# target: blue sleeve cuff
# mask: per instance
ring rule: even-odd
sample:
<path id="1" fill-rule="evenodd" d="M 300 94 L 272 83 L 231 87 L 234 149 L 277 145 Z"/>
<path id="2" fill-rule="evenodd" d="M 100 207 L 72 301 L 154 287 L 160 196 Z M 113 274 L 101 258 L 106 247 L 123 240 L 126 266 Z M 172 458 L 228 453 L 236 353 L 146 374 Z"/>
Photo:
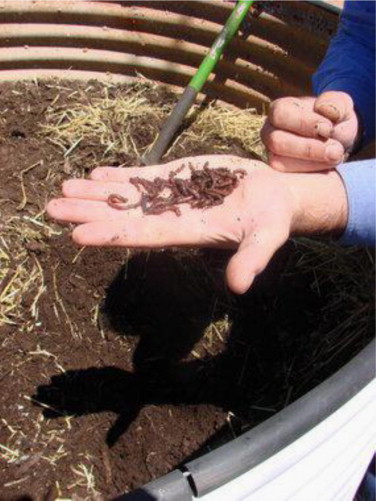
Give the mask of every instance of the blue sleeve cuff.
<path id="1" fill-rule="evenodd" d="M 348 203 L 348 219 L 347 226 L 339 241 L 342 245 L 354 245 L 375 246 L 376 210 L 376 163 L 375 159 L 361 161 L 351 162 L 340 165 L 337 169 L 344 183 L 347 195 Z"/>

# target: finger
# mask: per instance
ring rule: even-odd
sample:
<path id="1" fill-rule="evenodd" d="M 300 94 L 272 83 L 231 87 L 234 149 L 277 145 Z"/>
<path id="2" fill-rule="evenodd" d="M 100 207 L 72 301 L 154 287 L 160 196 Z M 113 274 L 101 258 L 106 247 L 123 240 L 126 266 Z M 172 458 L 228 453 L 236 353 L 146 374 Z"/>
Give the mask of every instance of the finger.
<path id="1" fill-rule="evenodd" d="M 272 153 L 268 153 L 268 163 L 272 168 L 281 172 L 305 172 L 324 171 L 329 170 L 335 168 L 336 164 L 332 164 L 298 159 L 276 155 Z"/>
<path id="2" fill-rule="evenodd" d="M 353 102 L 351 98 L 347 93 L 336 91 L 329 91 L 321 94 L 316 100 L 314 104 L 314 111 L 327 118 L 336 124 L 349 118 L 353 109 Z"/>
<path id="3" fill-rule="evenodd" d="M 242 242 L 234 256 L 229 261 L 226 271 L 226 277 L 228 285 L 232 291 L 238 294 L 242 294 L 246 292 L 252 284 L 255 277 L 263 271 L 278 248 L 286 242 L 289 236 L 289 225 L 287 221 L 280 221 L 278 225 L 265 225 L 265 229 L 259 230 L 255 230 L 253 234 Z"/>
<path id="4" fill-rule="evenodd" d="M 347 152 L 352 150 L 353 146 L 358 134 L 359 129 L 359 125 L 358 118 L 355 112 L 353 112 L 350 117 L 350 118 L 338 123 L 334 128 L 332 138 L 339 141 L 344 147 Z"/>
<path id="5" fill-rule="evenodd" d="M 91 222 L 78 226 L 72 233 L 73 240 L 80 245 L 89 246 L 118 246 L 130 248 L 161 248 L 173 246 L 180 247 L 204 245 L 202 227 L 197 218 L 180 218 L 173 214 L 166 213 L 161 216 L 146 216 L 135 218 L 130 218 L 126 221 L 120 221 L 103 222 L 99 221 Z"/>
<path id="6" fill-rule="evenodd" d="M 342 144 L 336 140 L 332 139 L 325 141 L 317 139 L 305 138 L 292 133 L 276 129 L 269 124 L 266 124 L 263 129 L 262 138 L 268 150 L 277 155 L 332 164 L 338 164 L 343 160 L 344 154 L 344 148 Z"/>
<path id="7" fill-rule="evenodd" d="M 296 133 L 302 136 L 315 138 L 320 137 L 330 138 L 333 128 L 332 122 L 321 115 L 313 111 L 307 107 L 304 102 L 296 98 L 287 98 L 278 99 L 271 104 L 268 116 L 270 122 L 275 128 Z"/>
<path id="8" fill-rule="evenodd" d="M 192 208 L 188 204 L 184 204 L 179 208 L 180 216 L 171 210 L 158 215 L 144 214 L 142 207 L 133 207 L 128 210 L 121 210 L 110 207 L 106 202 L 68 198 L 52 199 L 47 205 L 46 209 L 49 216 L 61 222 L 81 223 L 103 223 L 102 230 L 106 232 L 107 225 L 122 223 L 126 224 L 135 224 L 140 226 L 140 232 L 144 228 L 151 234 L 149 227 L 153 225 L 158 228 L 161 223 L 167 234 L 177 232 L 176 227 L 186 234 L 187 241 L 191 240 L 191 235 L 201 235 L 201 241 L 209 242 L 211 237 L 211 244 L 226 246 L 231 235 L 237 235 L 236 231 L 225 233 L 222 228 L 227 215 L 219 217 L 223 210 L 221 206 L 214 207 L 209 211 L 196 210 L 192 212 Z M 168 226 L 171 225 L 171 231 Z"/>
<path id="9" fill-rule="evenodd" d="M 46 210 L 48 215 L 52 218 L 62 222 L 83 223 L 93 221 L 119 220 L 128 217 L 136 211 L 141 214 L 141 209 L 137 208 L 131 211 L 118 210 L 110 207 L 107 203 L 93 200 L 83 200 L 71 198 L 52 199 L 47 205 Z"/>
<path id="10" fill-rule="evenodd" d="M 63 195 L 68 198 L 72 198 L 92 200 L 105 201 L 112 194 L 117 194 L 128 199 L 133 202 L 140 197 L 140 196 L 137 190 L 132 184 L 121 182 L 116 183 L 111 181 L 107 182 L 81 179 L 73 179 L 64 182 L 62 188 Z"/>

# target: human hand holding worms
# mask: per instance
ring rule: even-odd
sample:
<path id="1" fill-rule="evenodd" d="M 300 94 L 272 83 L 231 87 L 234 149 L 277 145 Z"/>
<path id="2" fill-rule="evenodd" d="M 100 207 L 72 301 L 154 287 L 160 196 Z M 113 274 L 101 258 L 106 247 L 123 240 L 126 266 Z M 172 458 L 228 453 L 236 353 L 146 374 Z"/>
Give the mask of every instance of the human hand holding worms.
<path id="1" fill-rule="evenodd" d="M 71 238 L 78 244 L 85 246 L 112 246 L 132 248 L 199 247 L 234 249 L 234 254 L 227 265 L 226 277 L 229 287 L 236 293 L 244 293 L 251 285 L 256 275 L 262 272 L 275 252 L 288 238 L 291 233 L 308 233 L 337 231 L 343 227 L 345 218 L 343 209 L 347 197 L 338 174 L 325 175 L 325 189 L 321 189 L 322 174 L 303 175 L 279 173 L 261 162 L 228 155 L 209 155 L 176 160 L 163 165 L 147 167 L 116 168 L 106 167 L 94 169 L 89 180 L 75 179 L 63 183 L 63 198 L 51 200 L 47 207 L 48 215 L 60 221 L 77 223 Z M 181 180 L 192 179 L 192 169 L 201 175 L 205 166 L 212 170 L 226 168 L 232 175 L 222 182 L 223 187 L 232 177 L 235 181 L 229 193 L 216 203 L 197 204 L 194 197 L 177 205 L 178 209 L 149 212 L 141 202 L 142 191 L 132 179 L 142 179 L 147 182 L 160 179 L 157 184 L 177 176 Z M 319 213 L 314 207 L 321 202 L 308 194 L 315 190 L 315 183 L 324 196 L 332 217 L 322 222 Z M 333 202 L 334 189 L 339 190 L 338 207 Z M 170 197 L 172 191 L 168 191 L 165 197 Z M 122 208 L 123 203 L 131 206 Z M 310 179 L 304 182 L 306 175 Z M 304 217 L 305 210 L 309 216 Z"/>

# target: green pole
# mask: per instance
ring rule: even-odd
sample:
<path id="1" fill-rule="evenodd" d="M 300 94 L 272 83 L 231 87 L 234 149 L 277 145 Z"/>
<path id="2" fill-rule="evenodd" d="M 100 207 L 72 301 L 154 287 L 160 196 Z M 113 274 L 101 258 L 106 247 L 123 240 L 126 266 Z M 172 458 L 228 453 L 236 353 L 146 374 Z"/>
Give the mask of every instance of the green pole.
<path id="1" fill-rule="evenodd" d="M 209 52 L 202 62 L 196 73 L 188 85 L 192 87 L 198 92 L 200 92 L 220 58 L 224 49 L 237 32 L 249 9 L 254 2 L 254 0 L 239 0 L 229 18 L 214 43 Z"/>
<path id="2" fill-rule="evenodd" d="M 242 22 L 255 0 L 238 0 L 236 5 L 221 31 L 191 80 L 163 126 L 156 141 L 150 151 L 142 159 L 143 165 L 150 165 L 157 164 L 166 150 L 172 139 L 190 108 L 218 62 L 225 48 L 237 32 Z"/>

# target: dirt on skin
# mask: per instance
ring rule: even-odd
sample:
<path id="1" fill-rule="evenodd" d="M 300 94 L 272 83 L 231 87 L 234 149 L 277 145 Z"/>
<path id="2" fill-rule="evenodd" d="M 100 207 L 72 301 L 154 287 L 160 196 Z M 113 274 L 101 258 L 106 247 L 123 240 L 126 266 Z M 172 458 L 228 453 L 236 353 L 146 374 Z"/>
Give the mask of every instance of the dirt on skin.
<path id="1" fill-rule="evenodd" d="M 131 490 L 174 469 L 186 461 L 204 453 L 267 418 L 335 371 L 365 345 L 373 332 L 371 317 L 369 329 L 331 358 L 330 364 L 317 362 L 310 378 L 305 377 L 324 335 L 339 323 L 338 316 L 323 315 L 332 286 L 312 287 L 315 277 L 310 273 L 291 273 L 303 252 L 293 243 L 284 246 L 250 292 L 242 297 L 233 297 L 223 284 L 224 266 L 229 254 L 215 251 L 185 251 L 131 252 L 124 249 L 78 249 L 70 242 L 70 229 L 45 219 L 43 213 L 46 201 L 58 193 L 63 179 L 85 174 L 92 164 L 131 165 L 138 162 L 135 154 L 105 152 L 100 145 L 84 140 L 68 160 L 60 146 L 47 140 L 40 131 L 49 105 L 64 106 L 87 98 L 84 84 L 52 83 L 0 85 L 0 191 L 2 266 L 9 270 L 3 278 L 1 299 L 11 304 L 0 328 L 0 500 L 106 499 Z M 215 141 L 178 145 L 169 158 L 217 152 L 245 155 L 239 145 Z M 162 87 L 149 92 L 150 101 L 174 102 L 175 96 Z M 134 139 L 139 149 L 146 147 L 152 139 L 140 122 Z M 91 81 L 90 96 L 103 96 L 103 86 Z M 115 90 L 129 93 L 129 86 Z M 156 132 L 162 121 L 153 123 Z M 13 298 L 7 295 L 14 288 Z"/>

